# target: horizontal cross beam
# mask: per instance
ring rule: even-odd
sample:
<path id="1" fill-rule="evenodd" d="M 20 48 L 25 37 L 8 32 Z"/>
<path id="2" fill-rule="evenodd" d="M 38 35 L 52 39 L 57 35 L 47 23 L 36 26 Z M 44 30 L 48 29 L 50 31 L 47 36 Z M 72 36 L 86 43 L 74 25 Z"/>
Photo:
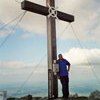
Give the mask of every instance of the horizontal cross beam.
<path id="1" fill-rule="evenodd" d="M 48 12 L 49 8 L 35 3 L 33 3 L 29 1 L 26 1 L 26 0 L 22 2 L 21 5 L 22 9 L 25 10 L 39 14 L 46 16 L 49 15 L 49 10 Z M 57 17 L 61 20 L 69 22 L 73 22 L 74 20 L 74 16 L 72 15 L 67 14 L 60 11 L 57 11 Z"/>

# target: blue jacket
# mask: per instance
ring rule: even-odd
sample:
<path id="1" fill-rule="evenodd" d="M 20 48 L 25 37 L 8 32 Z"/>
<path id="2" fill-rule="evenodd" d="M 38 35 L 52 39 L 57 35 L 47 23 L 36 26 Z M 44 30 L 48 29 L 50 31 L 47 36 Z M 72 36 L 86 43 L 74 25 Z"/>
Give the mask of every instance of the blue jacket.
<path id="1" fill-rule="evenodd" d="M 67 66 L 71 64 L 65 59 L 60 59 L 62 60 L 57 60 L 57 64 L 59 64 L 59 76 L 68 76 L 68 73 Z"/>

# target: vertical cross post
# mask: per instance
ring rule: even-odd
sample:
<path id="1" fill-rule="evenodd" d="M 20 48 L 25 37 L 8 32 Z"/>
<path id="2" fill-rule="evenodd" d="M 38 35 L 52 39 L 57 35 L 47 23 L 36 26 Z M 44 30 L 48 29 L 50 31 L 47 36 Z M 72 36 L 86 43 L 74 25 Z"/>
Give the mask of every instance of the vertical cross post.
<path id="1" fill-rule="evenodd" d="M 48 97 L 50 98 L 54 98 L 52 97 L 57 98 L 58 96 L 58 86 L 57 75 L 54 75 L 53 70 L 53 66 L 54 60 L 57 60 L 57 55 L 56 40 L 56 29 L 55 18 L 50 16 L 51 17 L 47 17 L 47 40 L 48 44 L 47 42 L 48 50 Z M 49 5 L 53 7 L 55 7 L 55 0 L 46 0 L 47 7 Z"/>

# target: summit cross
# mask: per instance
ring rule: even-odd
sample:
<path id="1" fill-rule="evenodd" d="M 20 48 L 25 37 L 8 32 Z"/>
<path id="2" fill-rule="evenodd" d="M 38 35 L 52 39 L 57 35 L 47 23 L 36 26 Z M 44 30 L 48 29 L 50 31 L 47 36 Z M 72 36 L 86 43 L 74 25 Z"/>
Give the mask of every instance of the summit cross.
<path id="1" fill-rule="evenodd" d="M 58 96 L 58 83 L 57 76 L 58 75 L 54 74 L 53 69 L 53 64 L 56 59 L 57 61 L 57 52 L 56 37 L 56 29 L 55 18 L 56 20 L 55 16 L 56 17 L 61 20 L 63 21 L 70 22 L 70 23 L 74 21 L 74 16 L 69 14 L 67 14 L 63 12 L 59 11 L 55 9 L 55 0 L 46 0 L 46 6 L 43 6 L 29 1 L 23 0 L 25 1 L 21 2 L 21 8 L 24 10 L 39 14 L 43 15 L 47 17 L 47 43 L 48 59 L 48 99 L 55 98 L 59 97 Z"/>

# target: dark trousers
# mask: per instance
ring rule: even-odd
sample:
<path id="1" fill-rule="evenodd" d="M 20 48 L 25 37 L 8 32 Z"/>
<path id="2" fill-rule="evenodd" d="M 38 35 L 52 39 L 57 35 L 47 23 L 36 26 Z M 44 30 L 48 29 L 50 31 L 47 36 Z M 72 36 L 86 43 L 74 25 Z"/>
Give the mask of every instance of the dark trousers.
<path id="1" fill-rule="evenodd" d="M 60 76 L 60 80 L 62 85 L 62 89 L 63 97 L 68 98 L 69 96 L 69 80 L 68 76 Z"/>

